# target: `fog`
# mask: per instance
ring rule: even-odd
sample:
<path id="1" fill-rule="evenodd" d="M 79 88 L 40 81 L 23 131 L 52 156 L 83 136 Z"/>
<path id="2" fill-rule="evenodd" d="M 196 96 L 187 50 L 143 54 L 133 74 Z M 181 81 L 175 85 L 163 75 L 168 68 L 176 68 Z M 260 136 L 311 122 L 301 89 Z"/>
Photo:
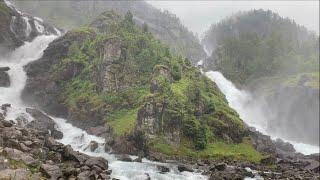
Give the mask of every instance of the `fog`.
<path id="1" fill-rule="evenodd" d="M 163 10 L 167 10 L 177 15 L 185 26 L 195 33 L 201 36 L 210 26 L 210 25 L 218 22 L 226 17 L 230 16 L 235 13 L 239 11 L 245 11 L 253 9 L 258 9 L 271 10 L 277 13 L 283 17 L 287 17 L 294 20 L 299 24 L 304 26 L 310 30 L 315 32 L 319 35 L 319 1 L 147 1 L 152 5 Z"/>

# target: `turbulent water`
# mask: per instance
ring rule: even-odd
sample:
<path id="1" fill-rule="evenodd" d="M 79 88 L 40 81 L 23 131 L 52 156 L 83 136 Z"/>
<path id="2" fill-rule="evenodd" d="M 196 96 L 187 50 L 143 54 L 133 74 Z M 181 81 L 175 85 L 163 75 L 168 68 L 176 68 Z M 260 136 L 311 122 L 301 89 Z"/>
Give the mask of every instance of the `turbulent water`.
<path id="1" fill-rule="evenodd" d="M 122 180 L 125 179 L 134 179 L 138 180 L 143 179 L 147 179 L 149 175 L 151 179 L 165 180 L 170 179 L 187 179 L 191 180 L 196 179 L 207 179 L 207 177 L 201 175 L 201 172 L 196 173 L 184 172 L 180 173 L 177 168 L 176 164 L 154 162 L 143 159 L 143 163 L 133 162 L 124 162 L 116 160 L 115 156 L 105 152 L 103 147 L 104 139 L 96 136 L 89 135 L 84 131 L 71 125 L 64 119 L 52 117 L 56 123 L 58 127 L 63 133 L 63 138 L 60 142 L 67 145 L 71 145 L 74 149 L 92 156 L 100 156 L 106 158 L 109 162 L 109 166 L 112 171 L 112 177 L 118 178 Z M 21 93 L 26 83 L 27 77 L 25 72 L 23 66 L 31 62 L 40 58 L 50 42 L 54 40 L 57 36 L 52 35 L 50 36 L 38 36 L 31 42 L 27 42 L 22 46 L 18 48 L 4 57 L 0 57 L 0 66 L 3 67 L 7 66 L 10 67 L 9 74 L 11 83 L 10 87 L 4 88 L 0 86 L 0 104 L 10 103 L 12 108 L 8 109 L 7 115 L 6 119 L 14 120 L 18 117 L 22 116 L 30 121 L 33 120 L 26 112 L 25 110 L 27 106 L 21 101 Z M 99 142 L 100 146 L 94 153 L 86 150 L 91 141 Z M 157 165 L 164 165 L 170 168 L 170 172 L 162 175 L 157 169 Z M 29 33 L 29 29 L 27 28 L 25 33 Z"/>
<path id="2" fill-rule="evenodd" d="M 237 89 L 232 82 L 226 79 L 220 72 L 214 71 L 206 72 L 206 75 L 215 82 L 220 89 L 225 95 L 229 103 L 229 105 L 237 111 L 242 119 L 249 125 L 255 128 L 262 133 L 270 135 L 272 139 L 280 138 L 286 141 L 283 137 L 277 137 L 267 131 L 267 127 L 268 119 L 272 114 L 272 112 L 266 112 L 266 109 L 263 109 L 260 103 L 256 102 L 252 97 L 249 92 Z M 307 155 L 314 153 L 319 153 L 319 147 L 313 145 L 305 144 L 302 142 L 287 141 L 294 145 L 296 151 Z"/>

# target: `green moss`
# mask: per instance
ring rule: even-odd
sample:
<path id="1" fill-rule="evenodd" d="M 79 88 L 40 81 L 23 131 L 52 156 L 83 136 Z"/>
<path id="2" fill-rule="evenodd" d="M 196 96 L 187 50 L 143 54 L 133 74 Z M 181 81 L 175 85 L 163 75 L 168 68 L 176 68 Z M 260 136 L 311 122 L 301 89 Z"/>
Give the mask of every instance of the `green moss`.
<path id="1" fill-rule="evenodd" d="M 107 117 L 107 121 L 110 126 L 112 127 L 115 135 L 120 136 L 127 134 L 128 134 L 133 131 L 136 123 L 137 115 L 137 109 L 132 109 L 134 110 L 121 110 L 113 113 Z"/>

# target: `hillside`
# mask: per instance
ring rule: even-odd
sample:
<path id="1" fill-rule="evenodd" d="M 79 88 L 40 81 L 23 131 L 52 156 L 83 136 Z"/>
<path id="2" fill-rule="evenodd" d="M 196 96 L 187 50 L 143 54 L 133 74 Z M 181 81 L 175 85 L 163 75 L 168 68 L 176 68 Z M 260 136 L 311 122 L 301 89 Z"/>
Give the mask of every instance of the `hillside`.
<path id="1" fill-rule="evenodd" d="M 141 27 L 147 24 L 149 31 L 158 39 L 169 46 L 173 53 L 179 54 L 188 58 L 195 64 L 200 59 L 204 58 L 205 54 L 197 38 L 187 28 L 182 25 L 180 21 L 175 15 L 170 13 L 167 11 L 162 12 L 143 1 L 77 1 L 73 0 L 63 1 L 19 1 L 14 1 L 14 3 L 17 7 L 25 12 L 29 13 L 42 18 L 47 21 L 60 27 L 68 30 L 73 28 L 87 25 L 101 13 L 107 10 L 114 10 L 123 15 L 128 11 L 133 12 L 135 23 Z"/>
<path id="2" fill-rule="evenodd" d="M 259 153 L 255 151 L 247 138 L 247 131 L 242 121 L 234 110 L 230 108 L 224 96 L 213 82 L 203 75 L 186 59 L 171 54 L 168 48 L 154 39 L 151 33 L 134 25 L 132 14 L 128 12 L 124 18 L 111 11 L 104 13 L 91 23 L 91 26 L 73 30 L 51 43 L 42 58 L 26 66 L 28 81 L 23 93 L 23 99 L 32 104 L 37 104 L 48 112 L 59 116 L 66 117 L 74 124 L 85 129 L 89 129 L 95 126 L 107 126 L 110 130 L 107 136 L 111 140 L 106 143 L 119 152 L 132 154 L 156 152 L 170 156 L 213 157 L 224 157 L 241 159 L 258 162 L 261 157 Z M 200 150 L 198 155 L 196 150 Z"/>
<path id="3" fill-rule="evenodd" d="M 277 14 L 270 11 L 256 10 L 239 13 L 223 20 L 217 24 L 211 26 L 202 42 L 209 50 L 213 51 L 212 56 L 206 60 L 206 69 L 215 69 L 221 71 L 225 76 L 233 81 L 241 84 L 245 84 L 257 78 L 277 75 L 281 76 L 290 75 L 307 72 L 312 72 L 319 71 L 319 37 L 309 31 L 288 18 L 282 18 Z"/>
<path id="4" fill-rule="evenodd" d="M 239 86 L 246 89 L 254 95 L 254 102 L 263 108 L 264 115 L 268 121 L 268 129 L 270 133 L 298 142 L 304 142 L 317 145 L 319 144 L 319 134 L 314 132 L 319 132 L 319 37 L 302 26 L 287 18 L 282 18 L 277 14 L 270 11 L 258 10 L 238 13 L 224 20 L 217 24 L 211 26 L 202 42 L 212 53 L 210 57 L 206 59 L 204 67 L 208 70 L 217 70 L 223 73 L 226 77 Z"/>

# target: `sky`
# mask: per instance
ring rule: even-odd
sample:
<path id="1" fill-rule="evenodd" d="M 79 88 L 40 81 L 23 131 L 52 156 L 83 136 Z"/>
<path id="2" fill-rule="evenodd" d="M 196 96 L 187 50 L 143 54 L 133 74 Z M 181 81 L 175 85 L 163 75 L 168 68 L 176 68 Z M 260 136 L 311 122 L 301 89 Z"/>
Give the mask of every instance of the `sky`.
<path id="1" fill-rule="evenodd" d="M 258 9 L 271 10 L 277 13 L 283 17 L 288 17 L 295 20 L 295 22 L 299 24 L 304 26 L 310 30 L 319 34 L 319 1 L 146 1 L 149 3 L 153 5 L 153 6 L 162 10 L 167 10 L 177 15 L 180 19 L 182 23 L 190 30 L 197 34 L 201 37 L 205 31 L 209 28 L 211 24 L 216 23 L 225 18 L 239 11 L 245 11 L 254 9 Z"/>

